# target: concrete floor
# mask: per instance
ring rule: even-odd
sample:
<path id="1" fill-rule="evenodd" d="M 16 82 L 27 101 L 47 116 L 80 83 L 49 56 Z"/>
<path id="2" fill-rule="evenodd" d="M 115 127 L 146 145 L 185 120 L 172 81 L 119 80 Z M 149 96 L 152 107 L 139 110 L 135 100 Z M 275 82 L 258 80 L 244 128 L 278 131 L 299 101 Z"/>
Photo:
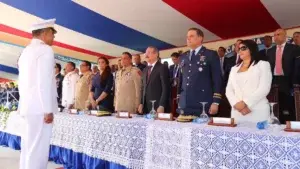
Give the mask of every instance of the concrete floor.
<path id="1" fill-rule="evenodd" d="M 0 146 L 0 169 L 19 169 L 19 161 L 20 151 L 17 151 L 10 148 Z M 47 169 L 55 169 L 63 167 L 52 162 L 49 162 L 48 165 Z"/>

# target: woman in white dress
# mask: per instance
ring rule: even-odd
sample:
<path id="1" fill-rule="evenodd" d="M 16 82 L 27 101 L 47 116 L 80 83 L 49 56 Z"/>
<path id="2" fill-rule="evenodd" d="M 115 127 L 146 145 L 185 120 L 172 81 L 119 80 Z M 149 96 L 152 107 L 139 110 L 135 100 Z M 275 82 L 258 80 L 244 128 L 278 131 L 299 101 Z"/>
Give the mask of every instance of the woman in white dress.
<path id="1" fill-rule="evenodd" d="M 226 89 L 226 95 L 232 107 L 231 116 L 237 122 L 255 122 L 255 123 L 260 121 L 269 120 L 270 116 L 270 106 L 268 101 L 266 97 L 270 91 L 272 81 L 272 77 L 271 70 L 269 62 L 261 60 L 257 44 L 252 40 L 243 40 L 239 46 L 239 55 L 240 57 L 236 66 L 232 67 Z"/>

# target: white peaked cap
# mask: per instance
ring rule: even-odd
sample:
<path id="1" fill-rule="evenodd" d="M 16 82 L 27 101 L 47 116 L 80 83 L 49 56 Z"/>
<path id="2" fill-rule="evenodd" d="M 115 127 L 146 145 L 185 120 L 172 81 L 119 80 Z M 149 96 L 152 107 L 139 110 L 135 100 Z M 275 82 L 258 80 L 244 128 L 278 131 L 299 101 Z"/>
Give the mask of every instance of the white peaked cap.
<path id="1" fill-rule="evenodd" d="M 31 26 L 31 31 L 40 30 L 38 29 L 52 28 L 56 31 L 54 28 L 55 23 L 56 19 L 47 19 L 49 20 L 44 20 L 34 24 Z"/>

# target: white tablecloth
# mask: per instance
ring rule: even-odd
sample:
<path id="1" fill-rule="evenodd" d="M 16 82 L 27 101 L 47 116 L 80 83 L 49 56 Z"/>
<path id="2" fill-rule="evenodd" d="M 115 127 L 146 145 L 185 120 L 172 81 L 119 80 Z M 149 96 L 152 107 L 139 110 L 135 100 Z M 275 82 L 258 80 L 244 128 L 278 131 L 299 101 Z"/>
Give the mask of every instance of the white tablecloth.
<path id="1" fill-rule="evenodd" d="M 300 133 L 288 133 L 283 131 L 284 126 L 271 126 L 266 130 L 257 130 L 254 124 L 241 124 L 234 128 L 224 127 L 217 127 L 204 125 L 172 122 L 147 120 L 142 118 L 124 119 L 118 119 L 114 117 L 97 117 L 82 115 L 56 114 L 54 123 L 53 134 L 51 144 L 70 149 L 77 152 L 84 153 L 91 156 L 123 165 L 129 168 L 169 169 L 210 168 L 260 168 L 264 169 L 269 168 L 277 168 L 281 169 L 300 168 Z M 21 118 L 16 114 L 12 114 L 8 121 L 7 127 L 5 131 L 16 135 L 20 134 L 20 122 Z"/>

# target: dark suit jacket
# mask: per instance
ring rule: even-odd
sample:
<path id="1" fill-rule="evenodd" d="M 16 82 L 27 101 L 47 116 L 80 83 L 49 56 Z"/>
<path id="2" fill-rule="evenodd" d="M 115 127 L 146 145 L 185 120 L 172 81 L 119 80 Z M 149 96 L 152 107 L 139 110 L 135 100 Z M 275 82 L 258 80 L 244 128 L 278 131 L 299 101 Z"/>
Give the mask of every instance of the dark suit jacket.
<path id="1" fill-rule="evenodd" d="M 283 51 L 282 61 L 282 65 L 284 76 L 284 82 L 280 82 L 279 90 L 283 91 L 284 92 L 289 93 L 292 88 L 294 83 L 296 83 L 295 80 L 296 73 L 295 72 L 295 61 L 297 53 L 297 46 L 290 44 L 287 43 L 284 48 Z M 274 75 L 275 64 L 276 60 L 276 51 L 277 47 L 275 46 L 270 49 L 269 49 L 267 54 L 268 58 L 269 63 L 270 62 L 272 74 Z M 274 81 L 274 77 L 273 79 L 273 84 L 278 84 L 278 82 Z"/>
<path id="2" fill-rule="evenodd" d="M 170 88 L 170 84 L 169 80 L 170 80 L 168 68 L 164 65 L 157 61 L 154 67 L 153 68 L 149 78 L 147 82 L 148 67 L 145 68 L 143 72 L 142 79 L 141 94 L 142 92 L 141 102 L 144 106 L 144 113 L 149 113 L 152 107 L 150 100 L 156 100 L 155 105 L 155 109 L 156 111 L 159 106 L 163 106 L 165 110 L 165 112 L 169 112 L 170 111 L 169 104 Z"/>
<path id="3" fill-rule="evenodd" d="M 138 67 L 142 72 L 145 68 L 147 66 L 141 63 L 135 66 Z"/>
<path id="4" fill-rule="evenodd" d="M 171 79 L 175 78 L 173 77 L 175 72 L 173 72 L 177 70 L 173 68 L 175 68 L 175 67 L 174 63 L 173 65 L 171 65 L 169 69 L 170 79 Z M 178 67 L 178 70 L 176 76 L 178 79 L 180 72 L 181 74 L 180 68 L 179 69 Z M 176 66 L 180 67 L 178 66 L 180 65 L 179 64 Z"/>
<path id="5" fill-rule="evenodd" d="M 236 59 L 237 55 L 235 55 L 228 58 L 225 58 L 224 61 L 223 66 L 224 74 L 223 78 L 224 82 L 224 87 L 228 86 L 227 85 L 228 80 L 230 72 L 232 67 L 236 65 Z"/>
<path id="6" fill-rule="evenodd" d="M 299 84 L 300 86 L 300 47 L 297 47 L 296 55 L 295 68 L 295 72 L 294 70 L 295 74 L 295 81 L 294 79 L 295 83 L 295 84 Z"/>
<path id="7" fill-rule="evenodd" d="M 61 75 L 61 73 L 57 74 L 59 75 L 56 75 L 57 89 L 58 98 L 60 98 L 58 100 L 60 101 L 62 97 L 62 83 L 64 78 L 65 77 Z"/>
<path id="8" fill-rule="evenodd" d="M 261 59 L 264 61 L 268 61 L 267 51 L 271 49 L 268 49 L 266 52 L 266 49 L 262 49 L 264 50 L 259 51 Z"/>

